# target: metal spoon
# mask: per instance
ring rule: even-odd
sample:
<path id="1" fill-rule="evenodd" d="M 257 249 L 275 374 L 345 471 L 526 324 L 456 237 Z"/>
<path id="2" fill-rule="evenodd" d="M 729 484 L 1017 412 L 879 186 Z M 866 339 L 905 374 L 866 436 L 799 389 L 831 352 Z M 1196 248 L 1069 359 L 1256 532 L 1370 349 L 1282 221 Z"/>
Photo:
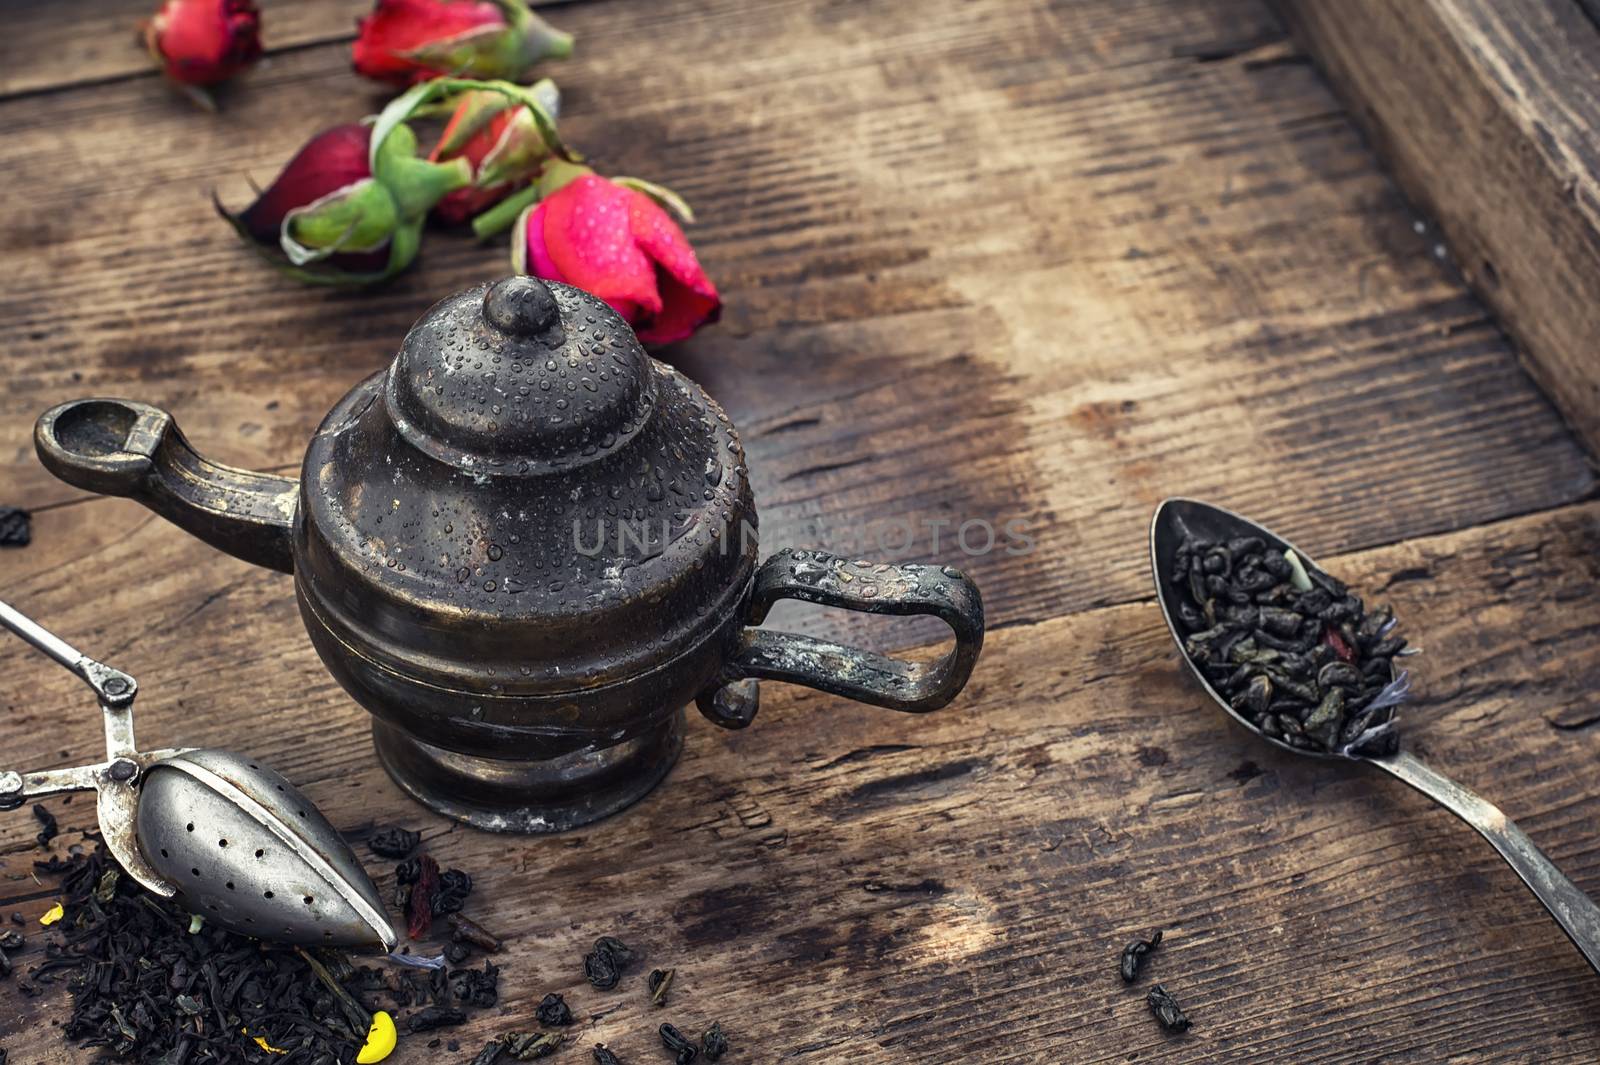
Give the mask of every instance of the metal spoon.
<path id="1" fill-rule="evenodd" d="M 1320 758 L 1365 761 L 1381 769 L 1443 805 L 1485 837 L 1539 899 L 1595 969 L 1600 972 L 1600 906 L 1577 888 L 1498 807 L 1430 768 L 1404 750 L 1385 756 L 1331 754 L 1298 748 L 1263 734 L 1221 696 L 1184 651 L 1184 635 L 1176 620 L 1177 604 L 1165 575 L 1171 572 L 1177 547 L 1188 536 L 1210 541 L 1254 536 L 1281 550 L 1293 550 L 1307 567 L 1316 565 L 1311 558 L 1281 537 L 1233 512 L 1194 500 L 1175 498 L 1164 501 L 1157 509 L 1151 525 L 1150 546 L 1158 598 L 1165 620 L 1186 665 L 1208 694 L 1235 720 L 1265 741 L 1293 754 Z"/>
<path id="2" fill-rule="evenodd" d="M 256 761 L 228 751 L 170 748 L 140 753 L 135 746 L 131 709 L 138 687 L 133 677 L 90 658 L 1 601 L 0 624 L 79 676 L 97 693 L 104 718 L 108 759 L 95 765 L 30 773 L 0 772 L 0 809 L 13 809 L 28 800 L 69 791 L 96 790 L 100 831 L 108 850 L 134 880 L 162 898 L 180 897 L 191 912 L 245 935 L 287 944 L 395 949 L 397 939 L 373 884 L 345 842 L 310 801 L 283 777 Z"/>

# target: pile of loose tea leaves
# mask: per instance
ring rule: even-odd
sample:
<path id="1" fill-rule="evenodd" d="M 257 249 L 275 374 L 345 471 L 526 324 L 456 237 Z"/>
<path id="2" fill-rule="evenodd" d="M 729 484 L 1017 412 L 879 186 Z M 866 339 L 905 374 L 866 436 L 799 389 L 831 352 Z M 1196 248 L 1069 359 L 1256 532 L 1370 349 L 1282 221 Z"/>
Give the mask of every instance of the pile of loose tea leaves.
<path id="1" fill-rule="evenodd" d="M 513 1061 L 529 1061 L 555 1054 L 569 1038 L 559 1030 L 539 1032 L 513 1032 L 486 1043 L 465 1065 L 505 1065 Z M 690 1065 L 698 1060 L 717 1062 L 729 1050 L 729 1041 L 720 1023 L 713 1023 L 701 1033 L 698 1041 L 669 1022 L 660 1025 L 656 1034 L 676 1065 Z M 636 954 L 616 936 L 601 936 L 583 960 L 584 976 L 595 989 L 608 991 L 616 988 Z M 546 1029 L 567 1029 L 574 1024 L 574 1017 L 562 994 L 551 992 L 542 997 L 534 1017 Z M 652 1006 L 663 1006 L 677 969 L 653 969 L 646 982 Z M 590 1049 L 595 1065 L 623 1065 L 615 1051 L 598 1042 Z"/>
<path id="2" fill-rule="evenodd" d="M 58 874 L 64 917 L 52 926 L 43 961 L 29 970 L 24 993 L 41 994 L 41 986 L 64 981 L 72 997 L 72 1016 L 62 1025 L 65 1035 L 83 1048 L 104 1048 L 116 1057 L 148 1065 L 230 1065 L 281 1061 L 289 1065 L 351 1065 L 366 1039 L 374 1011 L 383 1009 L 403 1019 L 412 1033 L 465 1022 L 468 1010 L 488 1008 L 498 1001 L 498 969 L 487 964 L 481 969 L 416 969 L 356 967 L 343 952 L 277 946 L 233 933 L 192 917 L 177 904 L 157 898 L 126 875 L 101 844 L 93 853 L 35 863 L 39 872 Z"/>
<path id="3" fill-rule="evenodd" d="M 1177 549 L 1168 579 L 1180 593 L 1176 619 L 1185 636 L 1184 651 L 1218 693 L 1265 735 L 1297 748 L 1351 756 L 1391 754 L 1399 746 L 1393 713 L 1409 692 L 1409 674 L 1394 671 L 1394 659 L 1404 651 L 1407 642 L 1393 632 L 1397 622 L 1388 606 L 1368 613 L 1361 599 L 1338 580 L 1303 562 L 1294 552 L 1270 546 L 1257 536 L 1214 542 L 1187 536 Z"/>

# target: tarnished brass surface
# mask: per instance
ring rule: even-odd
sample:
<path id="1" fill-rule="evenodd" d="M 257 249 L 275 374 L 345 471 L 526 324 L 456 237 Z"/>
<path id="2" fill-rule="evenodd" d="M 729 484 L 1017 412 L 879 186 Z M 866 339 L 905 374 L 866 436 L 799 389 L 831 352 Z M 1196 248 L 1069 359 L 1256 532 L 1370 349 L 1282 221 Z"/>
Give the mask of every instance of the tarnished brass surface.
<path id="1" fill-rule="evenodd" d="M 603 816 L 642 796 L 667 772 L 681 745 L 681 707 L 693 700 L 718 725 L 743 728 L 756 716 L 756 677 L 800 683 L 895 709 L 920 712 L 943 706 L 962 688 L 981 648 L 984 616 L 976 586 L 952 568 L 871 564 L 814 552 L 782 552 L 757 570 L 756 514 L 741 445 L 729 418 L 695 383 L 646 354 L 625 322 L 601 301 L 565 285 L 517 276 L 463 291 L 434 305 L 408 333 L 392 366 L 357 385 L 326 417 L 308 447 L 299 482 L 210 464 L 191 449 L 168 414 L 143 404 L 101 398 L 61 405 L 42 416 L 35 431 L 40 458 L 58 477 L 90 490 L 133 497 L 206 541 L 243 559 L 293 572 L 303 618 L 319 655 L 347 690 L 375 716 L 379 756 L 404 788 L 432 807 L 481 827 L 505 831 L 555 831 Z M 940 661 L 921 666 L 792 634 L 752 630 L 776 599 L 788 597 L 880 614 L 932 613 L 951 624 L 957 646 Z"/>

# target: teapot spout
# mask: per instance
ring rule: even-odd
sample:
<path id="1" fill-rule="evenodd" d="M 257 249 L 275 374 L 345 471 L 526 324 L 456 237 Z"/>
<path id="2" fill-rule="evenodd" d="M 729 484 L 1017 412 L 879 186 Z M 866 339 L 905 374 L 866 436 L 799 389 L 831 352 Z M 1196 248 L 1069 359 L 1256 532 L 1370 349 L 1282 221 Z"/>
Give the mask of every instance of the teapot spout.
<path id="1" fill-rule="evenodd" d="M 292 572 L 291 532 L 297 503 L 298 483 L 295 479 L 231 468 L 204 459 L 192 449 L 169 413 L 153 406 L 128 400 L 95 398 L 64 403 L 42 414 L 35 426 L 35 447 L 42 464 L 61 480 L 91 492 L 132 498 L 200 539 L 243 560 L 284 572 Z"/>

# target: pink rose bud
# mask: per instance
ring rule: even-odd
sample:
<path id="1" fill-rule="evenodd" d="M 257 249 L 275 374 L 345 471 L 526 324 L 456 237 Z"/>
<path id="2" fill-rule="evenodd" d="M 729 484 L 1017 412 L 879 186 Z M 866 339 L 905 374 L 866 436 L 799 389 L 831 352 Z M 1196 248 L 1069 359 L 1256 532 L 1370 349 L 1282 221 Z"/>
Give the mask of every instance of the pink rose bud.
<path id="1" fill-rule="evenodd" d="M 539 60 L 570 56 L 573 38 L 549 25 L 529 8 L 526 0 L 378 0 L 371 14 L 360 20 L 352 58 L 356 72 L 370 78 L 403 85 L 440 75 L 522 81 Z"/>
<path id="2" fill-rule="evenodd" d="M 633 325 L 642 343 L 661 345 L 683 339 L 720 316 L 721 299 L 679 226 L 643 187 L 672 202 L 676 200 L 664 191 L 629 179 L 606 180 L 584 167 L 553 161 L 538 182 L 545 197 L 528 209 L 513 228 L 513 264 L 518 272 L 575 285 L 604 300 Z"/>
<path id="3" fill-rule="evenodd" d="M 253 0 L 167 0 L 155 14 L 141 26 L 143 42 L 167 77 L 181 86 L 196 90 L 217 85 L 249 66 L 261 55 L 260 16 Z M 197 93 L 197 99 L 209 106 L 209 97 Z"/>
<path id="4" fill-rule="evenodd" d="M 404 123 L 394 126 L 376 152 L 371 149 L 372 125 L 347 124 L 324 131 L 303 147 L 252 205 L 236 215 L 217 207 L 242 236 L 264 249 L 276 248 L 282 255 L 268 254 L 277 266 L 302 280 L 330 284 L 365 284 L 388 279 L 407 267 L 417 255 L 424 216 L 446 194 L 469 183 L 472 172 L 464 159 L 441 163 L 416 158 L 416 137 Z"/>
<path id="5" fill-rule="evenodd" d="M 434 217 L 448 224 L 461 225 L 489 208 L 535 177 L 554 152 L 528 109 L 515 104 L 509 97 L 492 91 L 474 90 L 463 94 L 430 157 L 434 162 L 458 158 L 467 160 L 475 176 L 471 186 L 448 194 L 434 209 Z M 529 89 L 552 117 L 559 108 L 559 93 L 554 84 L 545 78 Z"/>

